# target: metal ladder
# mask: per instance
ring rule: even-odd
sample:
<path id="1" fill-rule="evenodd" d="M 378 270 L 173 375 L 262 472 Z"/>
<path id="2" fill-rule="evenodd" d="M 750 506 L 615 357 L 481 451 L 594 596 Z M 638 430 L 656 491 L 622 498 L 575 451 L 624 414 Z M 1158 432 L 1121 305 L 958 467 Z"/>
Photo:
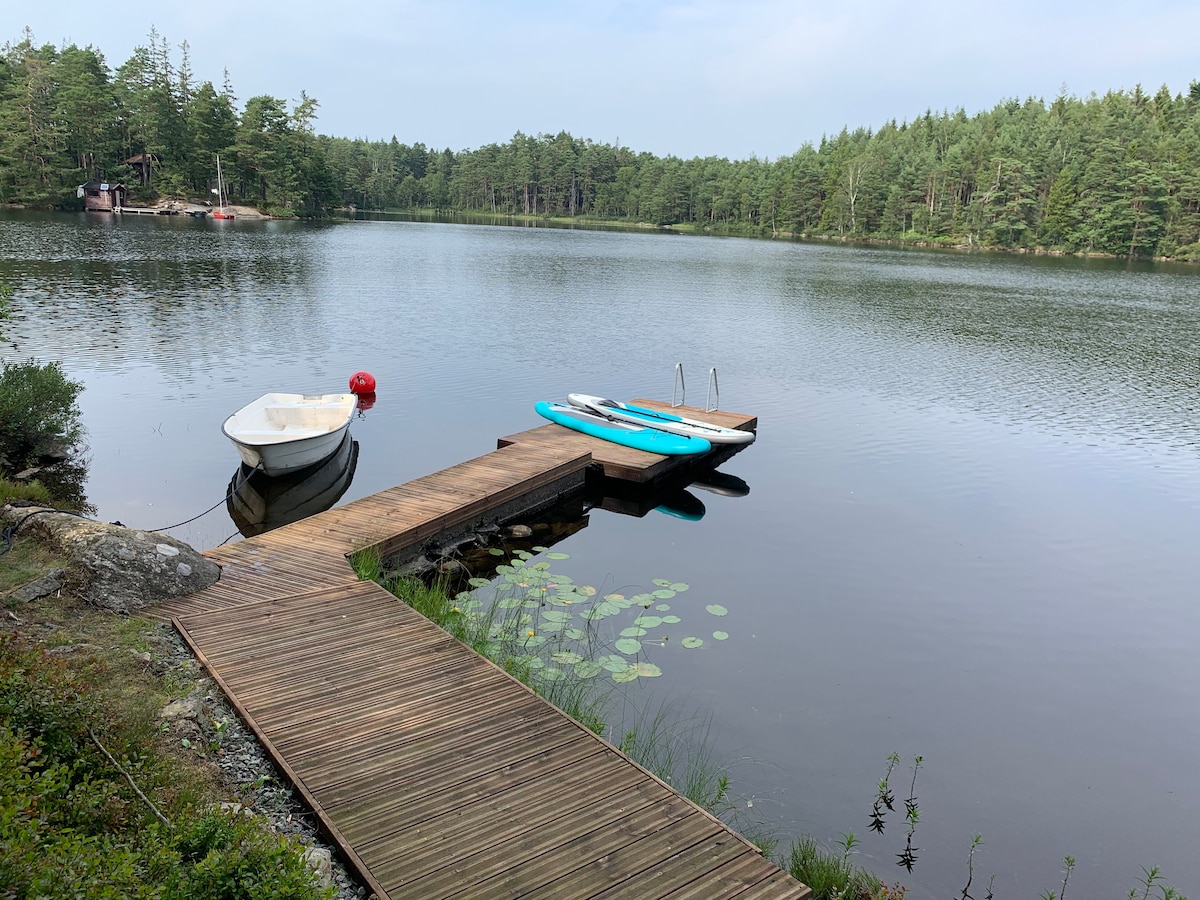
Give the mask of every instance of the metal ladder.
<path id="1" fill-rule="evenodd" d="M 671 406 L 673 408 L 685 405 L 686 391 L 682 363 L 676 363 Z M 705 410 L 707 412 L 717 411 L 719 404 L 719 388 L 716 367 L 709 369 L 709 379 Z M 678 395 L 678 403 L 676 399 Z"/>

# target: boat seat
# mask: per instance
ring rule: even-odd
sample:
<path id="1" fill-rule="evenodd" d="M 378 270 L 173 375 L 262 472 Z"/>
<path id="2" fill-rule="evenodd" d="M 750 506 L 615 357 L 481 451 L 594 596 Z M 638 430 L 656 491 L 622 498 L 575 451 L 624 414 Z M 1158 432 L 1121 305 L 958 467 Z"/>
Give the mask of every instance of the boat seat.
<path id="1" fill-rule="evenodd" d="M 242 430 L 235 431 L 235 436 L 240 440 L 252 443 L 259 440 L 265 440 L 273 442 L 284 438 L 291 439 L 298 436 L 317 435 L 326 433 L 329 429 L 310 426 L 289 425 L 274 429 L 252 431 Z"/>
<path id="2" fill-rule="evenodd" d="M 303 404 L 299 403 L 287 404 L 271 404 L 263 408 L 264 415 L 270 423 L 282 426 L 302 426 L 320 431 L 329 430 L 321 426 L 323 422 L 328 422 L 330 417 L 328 408 L 318 407 L 311 404 Z"/>

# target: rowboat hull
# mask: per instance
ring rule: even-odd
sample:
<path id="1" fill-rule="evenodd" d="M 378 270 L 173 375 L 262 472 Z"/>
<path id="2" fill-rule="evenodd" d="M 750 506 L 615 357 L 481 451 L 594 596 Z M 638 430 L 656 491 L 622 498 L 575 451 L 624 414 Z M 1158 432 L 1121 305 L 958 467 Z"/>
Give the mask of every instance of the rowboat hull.
<path id="1" fill-rule="evenodd" d="M 357 402 L 354 394 L 314 395 L 271 393 L 260 397 L 226 419 L 222 427 L 223 432 L 237 448 L 245 465 L 273 477 L 317 464 L 336 452 L 348 430 Z"/>

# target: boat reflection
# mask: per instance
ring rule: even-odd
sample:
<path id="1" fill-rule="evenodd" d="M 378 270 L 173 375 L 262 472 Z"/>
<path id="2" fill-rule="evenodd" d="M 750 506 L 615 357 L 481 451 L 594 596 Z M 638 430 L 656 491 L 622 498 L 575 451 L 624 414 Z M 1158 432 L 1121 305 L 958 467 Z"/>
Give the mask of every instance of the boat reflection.
<path id="1" fill-rule="evenodd" d="M 697 472 L 689 472 L 686 478 L 667 482 L 649 487 L 615 479 L 601 478 L 589 482 L 586 493 L 589 507 L 641 518 L 653 510 L 688 521 L 698 521 L 705 515 L 706 507 L 693 491 L 700 490 L 726 497 L 740 497 L 749 494 L 749 486 L 742 478 L 707 468 Z"/>
<path id="2" fill-rule="evenodd" d="M 350 486 L 355 472 L 359 449 L 358 443 L 347 433 L 337 450 L 323 461 L 310 467 L 274 477 L 242 464 L 232 477 L 228 488 L 226 505 L 231 518 L 241 534 L 248 538 L 299 520 L 331 508 Z"/>
<path id="3" fill-rule="evenodd" d="M 689 486 L 723 496 L 732 497 L 739 497 L 746 496 L 749 492 L 749 486 L 746 481 L 736 476 L 714 470 L 709 470 L 694 478 Z"/>
<path id="4" fill-rule="evenodd" d="M 664 514 L 687 521 L 699 521 L 705 515 L 706 509 L 702 501 L 686 489 L 679 489 L 662 498 L 658 505 L 654 509 Z"/>

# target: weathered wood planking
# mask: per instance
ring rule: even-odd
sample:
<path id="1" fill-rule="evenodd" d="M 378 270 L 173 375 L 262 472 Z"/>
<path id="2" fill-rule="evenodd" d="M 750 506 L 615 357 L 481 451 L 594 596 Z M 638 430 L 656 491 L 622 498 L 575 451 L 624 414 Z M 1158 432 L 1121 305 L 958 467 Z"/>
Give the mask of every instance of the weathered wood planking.
<path id="1" fill-rule="evenodd" d="M 498 447 L 517 445 L 590 453 L 594 464 L 601 466 L 606 477 L 643 484 L 657 481 L 699 466 L 715 466 L 743 449 L 745 445 L 734 446 L 722 445 L 705 454 L 693 456 L 666 456 L 625 447 L 603 439 L 580 433 L 561 425 L 552 423 L 498 439 Z M 636 405 L 740 430 L 757 431 L 757 417 L 717 410 L 711 411 L 689 406 L 672 407 L 669 403 L 639 398 L 629 402 Z"/>
<path id="2" fill-rule="evenodd" d="M 806 898 L 810 892 L 761 856 L 753 846 L 611 747 L 376 585 L 368 581 L 176 617 L 175 625 L 316 814 L 365 883 L 383 898 L 573 897 L 686 898 Z"/>
<path id="3" fill-rule="evenodd" d="M 587 454 L 553 447 L 531 448 L 501 449 L 249 539 L 205 553 L 222 567 L 221 581 L 208 589 L 154 606 L 148 613 L 163 618 L 285 596 L 339 584 L 357 581 L 345 557 L 354 551 L 373 545 L 386 555 L 431 538 L 584 470 L 591 460 Z"/>

